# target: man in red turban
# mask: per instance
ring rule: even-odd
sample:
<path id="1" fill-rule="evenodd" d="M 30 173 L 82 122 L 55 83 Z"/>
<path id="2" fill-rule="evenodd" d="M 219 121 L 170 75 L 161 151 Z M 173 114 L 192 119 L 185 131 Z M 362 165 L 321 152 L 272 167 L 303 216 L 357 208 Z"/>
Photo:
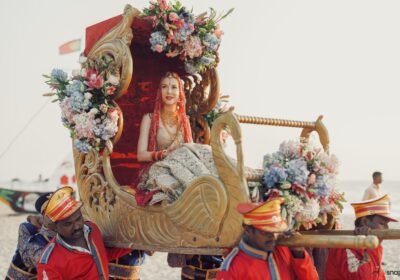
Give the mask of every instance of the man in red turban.
<path id="1" fill-rule="evenodd" d="M 267 202 L 259 203 L 247 203 L 238 205 L 238 211 L 243 214 L 244 232 L 243 236 L 238 247 L 234 248 L 231 252 L 225 259 L 222 265 L 221 270 L 218 274 L 217 279 L 222 280 L 240 280 L 244 279 L 261 280 L 276 280 L 280 279 L 284 280 L 299 279 L 309 280 L 318 279 L 318 275 L 309 255 L 303 248 L 292 248 L 276 246 L 276 241 L 279 234 L 287 230 L 287 225 L 281 218 L 281 205 L 285 200 L 282 198 L 276 198 Z"/>
<path id="2" fill-rule="evenodd" d="M 380 244 L 376 249 L 346 249 L 340 248 L 334 249 L 330 249 L 326 265 L 325 276 L 325 280 L 381 280 L 385 279 L 385 273 L 382 268 L 382 263 L 383 249 Z M 355 224 L 355 233 L 359 235 L 367 235 L 370 229 L 388 229 L 388 223 L 392 221 L 396 222 L 398 221 L 390 216 L 390 198 L 386 195 L 373 199 L 351 204 L 354 209 L 356 217 Z"/>
<path id="3" fill-rule="evenodd" d="M 93 223 L 88 221 L 84 222 L 82 214 L 80 210 L 82 204 L 74 199 L 71 194 L 73 190 L 71 187 L 62 187 L 52 194 L 43 213 L 54 223 L 57 234 L 49 243 L 42 253 L 38 266 L 38 279 L 98 279 L 105 280 L 109 279 L 108 266 L 108 261 L 115 259 L 126 254 L 130 253 L 132 249 L 110 248 L 105 248 L 99 228 Z"/>

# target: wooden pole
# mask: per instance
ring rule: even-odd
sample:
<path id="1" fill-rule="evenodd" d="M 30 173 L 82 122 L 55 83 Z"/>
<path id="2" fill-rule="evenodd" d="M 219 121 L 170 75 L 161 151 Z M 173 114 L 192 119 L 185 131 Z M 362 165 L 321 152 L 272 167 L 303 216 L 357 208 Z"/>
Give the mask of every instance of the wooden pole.
<path id="1" fill-rule="evenodd" d="M 379 239 L 384 240 L 393 240 L 400 239 L 400 229 L 386 229 L 382 230 L 372 229 L 369 233 L 368 235 L 373 235 L 378 237 Z M 350 235 L 355 235 L 353 230 L 315 230 L 313 231 L 305 231 L 299 232 L 303 235 L 331 235 L 335 236 Z"/>
<path id="2" fill-rule="evenodd" d="M 344 235 L 340 236 L 334 235 L 313 235 L 309 234 L 305 235 L 298 234 L 288 238 L 279 238 L 277 242 L 279 246 L 298 247 L 325 248 L 341 248 L 368 249 L 372 249 L 376 248 L 379 244 L 379 239 L 375 236 L 354 236 Z"/>

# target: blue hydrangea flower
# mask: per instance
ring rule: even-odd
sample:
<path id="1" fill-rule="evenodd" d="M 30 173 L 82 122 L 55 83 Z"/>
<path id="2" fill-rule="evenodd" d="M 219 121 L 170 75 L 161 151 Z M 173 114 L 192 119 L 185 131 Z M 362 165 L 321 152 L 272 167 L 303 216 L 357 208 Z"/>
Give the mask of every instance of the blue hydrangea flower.
<path id="1" fill-rule="evenodd" d="M 93 131 L 94 133 L 97 137 L 101 137 L 102 134 L 104 129 L 104 124 L 97 124 L 97 125 L 93 127 Z"/>
<path id="2" fill-rule="evenodd" d="M 221 40 L 214 35 L 210 33 L 207 33 L 203 39 L 204 46 L 205 45 L 206 45 L 208 49 L 212 51 L 216 51 L 218 48 L 221 42 Z"/>
<path id="3" fill-rule="evenodd" d="M 187 40 L 188 36 L 190 36 L 192 32 L 190 30 L 188 24 L 185 23 L 184 26 L 179 29 L 175 36 L 179 41 L 183 42 Z"/>
<path id="4" fill-rule="evenodd" d="M 86 99 L 85 99 L 83 94 L 79 92 L 73 92 L 71 95 L 70 99 L 72 111 L 79 112 L 83 110 L 88 110 L 90 105 L 92 105 L 90 101 Z"/>
<path id="5" fill-rule="evenodd" d="M 284 168 L 280 166 L 273 166 L 265 172 L 263 180 L 264 185 L 268 187 L 266 188 L 273 188 L 277 183 L 281 183 L 287 180 L 288 175 L 285 169 L 286 168 Z"/>
<path id="6" fill-rule="evenodd" d="M 182 7 L 180 12 L 179 15 L 182 20 L 183 18 L 186 23 L 192 23 L 192 25 L 195 21 L 195 19 L 194 14 L 188 11 L 187 11 L 185 7 Z"/>
<path id="7" fill-rule="evenodd" d="M 151 48 L 153 51 L 157 51 L 157 50 L 156 46 L 161 45 L 163 49 L 167 46 L 166 37 L 161 31 L 157 31 L 152 33 L 150 38 L 149 40 L 151 44 Z"/>
<path id="8" fill-rule="evenodd" d="M 197 73 L 197 68 L 192 64 L 188 62 L 185 62 L 185 71 L 188 73 L 193 75 Z"/>
<path id="9" fill-rule="evenodd" d="M 290 160 L 287 166 L 288 180 L 293 183 L 296 182 L 302 185 L 306 185 L 309 173 L 309 171 L 307 167 L 307 162 L 302 158 L 298 159 Z"/>
<path id="10" fill-rule="evenodd" d="M 202 56 L 200 59 L 200 63 L 206 66 L 207 66 L 215 62 L 215 56 L 208 55 L 206 56 Z"/>
<path id="11" fill-rule="evenodd" d="M 316 193 L 319 196 L 326 197 L 328 195 L 329 191 L 328 187 L 324 179 L 324 176 L 318 175 L 320 176 L 317 176 L 315 185 Z"/>
<path id="12" fill-rule="evenodd" d="M 85 85 L 79 80 L 74 80 L 74 81 L 66 86 L 66 92 L 67 96 L 71 96 L 74 92 L 78 92 L 83 93 L 85 90 Z"/>
<path id="13" fill-rule="evenodd" d="M 276 153 L 270 154 L 265 155 L 263 161 L 263 167 L 264 169 L 268 169 L 270 166 L 278 164 L 282 164 L 284 162 L 284 158 L 282 154 L 277 152 Z"/>
<path id="14" fill-rule="evenodd" d="M 60 69 L 53 69 L 51 73 L 51 79 L 60 81 L 65 82 L 68 80 L 68 74 L 62 70 Z"/>
<path id="15" fill-rule="evenodd" d="M 88 153 L 92 147 L 91 146 L 87 141 L 83 140 L 75 139 L 74 144 L 75 148 L 79 150 L 79 151 L 84 153 Z"/>
<path id="16" fill-rule="evenodd" d="M 108 140 L 114 136 L 116 132 L 117 128 L 118 127 L 109 126 L 105 126 L 102 132 L 101 138 L 104 140 Z"/>

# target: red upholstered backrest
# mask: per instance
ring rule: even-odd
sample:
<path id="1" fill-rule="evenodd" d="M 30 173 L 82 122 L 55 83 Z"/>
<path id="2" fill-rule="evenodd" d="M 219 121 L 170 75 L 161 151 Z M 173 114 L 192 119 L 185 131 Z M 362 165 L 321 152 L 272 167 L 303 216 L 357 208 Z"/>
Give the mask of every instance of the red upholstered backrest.
<path id="1" fill-rule="evenodd" d="M 131 44 L 131 52 L 133 60 L 133 77 L 127 93 L 121 97 L 116 101 L 122 110 L 124 119 L 124 125 L 122 135 L 119 141 L 115 144 L 113 153 L 111 157 L 113 172 L 120 185 L 131 185 L 135 187 L 134 182 L 138 182 L 138 175 L 143 166 L 142 164 L 138 163 L 136 154 L 141 120 L 143 115 L 153 111 L 155 97 L 161 77 L 168 71 L 174 71 L 181 75 L 184 74 L 183 63 L 178 59 L 167 58 L 164 54 L 160 54 L 153 52 L 150 48 L 149 38 L 152 30 L 151 24 L 148 20 L 141 18 L 135 18 L 132 25 L 133 35 L 133 40 Z M 89 52 L 94 43 L 121 20 L 121 16 L 118 16 L 93 26 L 87 28 L 85 53 Z"/>

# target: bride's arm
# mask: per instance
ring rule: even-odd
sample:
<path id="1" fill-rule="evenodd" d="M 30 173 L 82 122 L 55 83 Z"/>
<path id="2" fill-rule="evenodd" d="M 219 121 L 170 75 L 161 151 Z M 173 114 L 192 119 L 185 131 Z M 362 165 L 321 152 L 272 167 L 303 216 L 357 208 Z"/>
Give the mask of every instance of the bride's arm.
<path id="1" fill-rule="evenodd" d="M 147 114 L 143 116 L 140 128 L 140 132 L 137 149 L 137 160 L 140 162 L 148 162 L 152 161 L 152 151 L 148 151 L 148 144 L 150 129 L 151 123 L 151 119 L 149 115 L 150 114 Z"/>

